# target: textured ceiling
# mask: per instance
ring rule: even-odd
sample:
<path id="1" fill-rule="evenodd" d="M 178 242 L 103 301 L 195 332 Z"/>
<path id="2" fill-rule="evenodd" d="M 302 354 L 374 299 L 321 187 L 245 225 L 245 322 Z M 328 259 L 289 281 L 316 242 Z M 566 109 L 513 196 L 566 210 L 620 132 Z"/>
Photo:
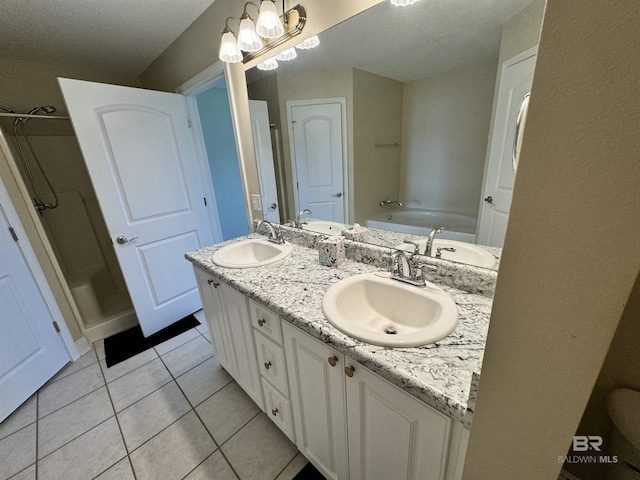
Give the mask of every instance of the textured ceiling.
<path id="1" fill-rule="evenodd" d="M 215 0 L 1 0 L 0 5 L 0 58 L 12 58 L 47 63 L 60 63 L 90 66 L 102 70 L 109 70 L 128 75 L 138 75 L 174 41 Z"/>
<path id="2" fill-rule="evenodd" d="M 404 82 L 411 81 L 498 57 L 502 25 L 534 0 L 423 0 L 409 7 L 396 7 L 387 2 L 383 2 L 322 33 L 320 47 L 311 50 L 299 51 L 296 60 L 280 63 L 279 73 L 296 70 L 309 70 L 349 66 Z M 250 80 L 263 76 L 252 71 L 249 75 Z"/>

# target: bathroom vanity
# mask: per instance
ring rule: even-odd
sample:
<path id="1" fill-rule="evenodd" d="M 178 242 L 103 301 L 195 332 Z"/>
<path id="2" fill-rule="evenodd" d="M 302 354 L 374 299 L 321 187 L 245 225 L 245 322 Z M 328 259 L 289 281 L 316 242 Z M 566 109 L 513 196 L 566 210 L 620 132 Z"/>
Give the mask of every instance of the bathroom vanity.
<path id="1" fill-rule="evenodd" d="M 252 238 L 265 238 L 257 233 L 186 254 L 193 265 L 215 351 L 220 363 L 255 402 L 328 479 L 379 479 L 400 478 L 427 480 L 460 478 L 471 419 L 474 387 L 483 353 L 491 305 L 489 297 L 440 284 L 458 305 L 459 323 L 454 332 L 436 343 L 415 348 L 385 348 L 361 342 L 338 331 L 323 316 L 321 305 L 326 289 L 341 280 L 357 274 L 381 271 L 383 249 L 376 247 L 359 255 L 369 263 L 347 260 L 338 268 L 319 266 L 317 250 L 309 248 L 315 239 L 307 233 L 284 228 L 285 239 L 296 241 L 289 256 L 277 262 L 256 268 L 223 268 L 214 264 L 211 258 L 220 248 Z M 441 274 L 452 280 L 443 264 Z"/>

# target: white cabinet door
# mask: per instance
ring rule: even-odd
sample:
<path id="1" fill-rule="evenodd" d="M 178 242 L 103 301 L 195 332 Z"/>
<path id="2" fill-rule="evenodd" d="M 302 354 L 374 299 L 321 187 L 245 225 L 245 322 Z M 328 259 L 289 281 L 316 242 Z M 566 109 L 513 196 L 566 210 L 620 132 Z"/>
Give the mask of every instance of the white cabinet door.
<path id="1" fill-rule="evenodd" d="M 297 447 L 316 467 L 327 479 L 340 480 L 349 478 L 347 451 L 347 439 L 345 409 L 344 375 L 344 356 L 336 351 L 288 324 L 284 324 L 283 328 L 293 408 Z"/>
<path id="2" fill-rule="evenodd" d="M 194 267 L 198 286 L 215 350 L 220 363 L 260 408 L 264 411 L 264 402 L 250 317 L 246 299 L 244 295 Z"/>
<path id="3" fill-rule="evenodd" d="M 349 366 L 353 366 L 353 376 L 346 379 L 350 475 L 352 479 L 365 480 L 386 480 L 390 479 L 425 480 L 444 479 L 451 426 L 451 418 L 433 409 L 355 363 L 348 361 Z"/>
<path id="4" fill-rule="evenodd" d="M 220 365 L 224 367 L 231 375 L 235 374 L 236 366 L 231 362 L 232 356 L 231 352 L 232 344 L 232 339 L 226 322 L 223 315 L 224 310 L 221 305 L 219 296 L 216 289 L 218 288 L 219 282 L 203 271 L 198 268 L 194 267 L 194 271 L 211 340 L 212 340 L 215 353 Z"/>

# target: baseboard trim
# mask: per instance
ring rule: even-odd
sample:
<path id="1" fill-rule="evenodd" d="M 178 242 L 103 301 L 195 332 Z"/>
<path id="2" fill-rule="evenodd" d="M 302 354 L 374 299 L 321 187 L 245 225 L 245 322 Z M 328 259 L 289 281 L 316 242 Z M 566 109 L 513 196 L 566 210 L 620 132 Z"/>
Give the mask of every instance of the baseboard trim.
<path id="1" fill-rule="evenodd" d="M 80 356 L 84 355 L 86 353 L 91 349 L 91 345 L 88 340 L 88 339 L 84 336 L 75 342 L 75 346 Z M 74 361 L 78 359 L 73 359 Z"/>

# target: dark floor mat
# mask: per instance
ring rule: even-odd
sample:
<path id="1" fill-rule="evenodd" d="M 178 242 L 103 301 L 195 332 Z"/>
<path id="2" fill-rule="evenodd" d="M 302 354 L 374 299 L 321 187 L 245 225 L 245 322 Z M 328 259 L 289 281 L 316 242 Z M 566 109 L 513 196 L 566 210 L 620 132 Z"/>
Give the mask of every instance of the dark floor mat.
<path id="1" fill-rule="evenodd" d="M 294 478 L 293 480 L 326 480 L 324 476 L 310 463 L 308 463 Z"/>
<path id="2" fill-rule="evenodd" d="M 109 337 L 104 340 L 105 354 L 105 361 L 108 368 L 119 363 L 161 343 L 185 332 L 190 329 L 200 325 L 200 322 L 191 314 L 169 326 L 145 338 L 139 325 Z"/>

